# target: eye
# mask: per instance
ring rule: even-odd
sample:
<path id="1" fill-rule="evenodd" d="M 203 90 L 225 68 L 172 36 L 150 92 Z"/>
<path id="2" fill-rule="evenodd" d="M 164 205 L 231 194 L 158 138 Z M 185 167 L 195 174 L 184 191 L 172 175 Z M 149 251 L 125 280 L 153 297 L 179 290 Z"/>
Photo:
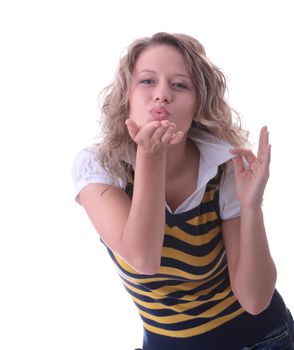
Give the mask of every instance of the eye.
<path id="1" fill-rule="evenodd" d="M 172 86 L 176 88 L 183 89 L 188 89 L 188 86 L 186 84 L 179 82 L 175 82 L 171 84 L 173 85 Z"/>
<path id="2" fill-rule="evenodd" d="M 145 85 L 153 84 L 155 81 L 152 79 L 144 79 L 139 82 L 142 84 L 147 84 Z"/>

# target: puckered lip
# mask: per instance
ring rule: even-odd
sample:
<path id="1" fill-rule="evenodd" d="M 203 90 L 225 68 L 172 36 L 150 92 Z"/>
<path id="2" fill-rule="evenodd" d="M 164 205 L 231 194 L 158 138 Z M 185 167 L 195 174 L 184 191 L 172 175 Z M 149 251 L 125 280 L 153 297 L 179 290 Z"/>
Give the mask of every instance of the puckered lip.
<path id="1" fill-rule="evenodd" d="M 150 111 L 150 113 L 153 119 L 156 120 L 163 120 L 168 119 L 169 115 L 169 113 L 167 109 L 163 107 L 153 107 Z"/>

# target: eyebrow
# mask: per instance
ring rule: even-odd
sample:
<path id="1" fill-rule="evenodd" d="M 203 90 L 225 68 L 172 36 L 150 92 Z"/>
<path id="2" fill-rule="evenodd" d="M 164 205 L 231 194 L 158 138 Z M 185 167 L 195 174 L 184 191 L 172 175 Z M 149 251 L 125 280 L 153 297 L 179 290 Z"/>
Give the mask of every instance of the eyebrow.
<path id="1" fill-rule="evenodd" d="M 172 76 L 177 76 L 186 78 L 190 80 L 191 79 L 190 76 L 186 75 L 188 74 L 179 73 L 175 73 L 177 74 L 172 74 Z M 139 71 L 138 74 L 143 73 L 150 73 L 157 74 L 157 72 L 152 70 L 146 69 Z"/>

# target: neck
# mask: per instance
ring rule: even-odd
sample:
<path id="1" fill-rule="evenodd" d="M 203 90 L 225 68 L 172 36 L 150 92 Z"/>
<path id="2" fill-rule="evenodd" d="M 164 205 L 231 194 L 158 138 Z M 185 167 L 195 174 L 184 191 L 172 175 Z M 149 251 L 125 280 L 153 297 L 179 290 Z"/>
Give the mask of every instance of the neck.
<path id="1" fill-rule="evenodd" d="M 195 154 L 198 155 L 198 151 L 195 145 L 191 140 L 185 138 L 178 144 L 170 147 L 167 151 L 167 157 L 166 177 L 167 181 L 178 176 L 178 174 L 182 173 L 185 168 L 190 164 L 192 158 L 195 162 Z"/>

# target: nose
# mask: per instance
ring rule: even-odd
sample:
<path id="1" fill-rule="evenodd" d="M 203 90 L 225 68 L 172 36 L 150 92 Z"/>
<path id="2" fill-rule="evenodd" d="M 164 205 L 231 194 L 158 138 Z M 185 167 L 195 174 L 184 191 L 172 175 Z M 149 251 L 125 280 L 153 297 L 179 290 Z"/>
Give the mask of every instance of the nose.
<path id="1" fill-rule="evenodd" d="M 157 85 L 154 91 L 154 102 L 163 103 L 169 103 L 171 100 L 171 93 L 168 84 L 162 83 Z"/>

